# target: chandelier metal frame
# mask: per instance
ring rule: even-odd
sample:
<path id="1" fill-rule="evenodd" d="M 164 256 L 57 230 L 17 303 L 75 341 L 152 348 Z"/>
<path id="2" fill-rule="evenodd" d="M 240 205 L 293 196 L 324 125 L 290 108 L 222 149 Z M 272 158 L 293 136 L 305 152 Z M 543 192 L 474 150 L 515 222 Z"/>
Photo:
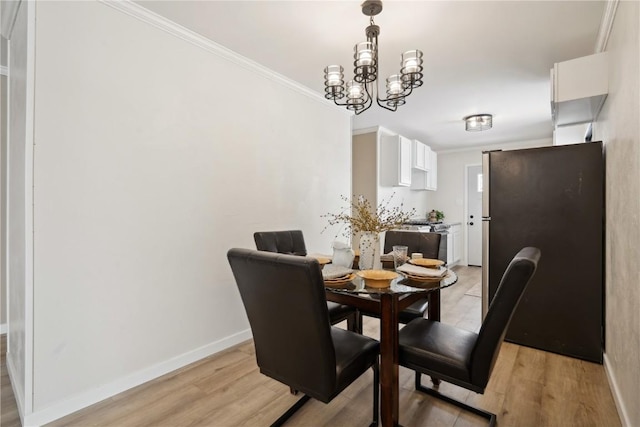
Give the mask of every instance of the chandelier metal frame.
<path id="1" fill-rule="evenodd" d="M 366 41 L 356 44 L 354 48 L 354 79 L 344 84 L 344 68 L 339 65 L 329 65 L 324 69 L 325 79 L 325 98 L 333 100 L 336 105 L 343 106 L 357 114 L 364 112 L 372 106 L 374 96 L 379 106 L 390 111 L 396 111 L 398 107 L 406 103 L 406 99 L 414 89 L 423 85 L 423 53 L 419 50 L 411 50 L 404 52 L 401 56 L 401 69 L 399 74 L 392 75 L 386 79 L 386 98 L 379 97 L 378 76 L 378 37 L 380 33 L 380 27 L 374 23 L 374 17 L 382 11 L 382 0 L 366 0 L 361 5 L 363 14 L 370 17 L 370 25 L 365 29 Z M 346 98 L 344 102 L 339 100 Z"/>

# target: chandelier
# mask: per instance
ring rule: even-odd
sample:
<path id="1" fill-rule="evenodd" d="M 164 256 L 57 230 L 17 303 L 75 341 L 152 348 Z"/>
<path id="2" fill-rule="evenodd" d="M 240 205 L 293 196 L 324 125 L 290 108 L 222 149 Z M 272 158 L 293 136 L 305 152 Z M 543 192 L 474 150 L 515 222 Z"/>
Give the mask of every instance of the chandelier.
<path id="1" fill-rule="evenodd" d="M 344 84 L 344 68 L 339 65 L 329 65 L 324 69 L 325 77 L 325 98 L 333 100 L 336 105 L 343 106 L 359 114 L 371 107 L 374 96 L 378 105 L 390 111 L 396 111 L 397 107 L 406 103 L 406 97 L 410 95 L 414 89 L 422 85 L 423 53 L 419 50 L 410 50 L 401 54 L 401 69 L 399 74 L 393 74 L 386 79 L 386 98 L 380 98 L 378 84 L 378 36 L 380 32 L 380 27 L 374 23 L 374 16 L 379 14 L 382 10 L 382 0 L 365 0 L 361 5 L 363 14 L 370 17 L 370 25 L 365 29 L 366 41 L 356 44 L 354 48 L 354 79 Z"/>

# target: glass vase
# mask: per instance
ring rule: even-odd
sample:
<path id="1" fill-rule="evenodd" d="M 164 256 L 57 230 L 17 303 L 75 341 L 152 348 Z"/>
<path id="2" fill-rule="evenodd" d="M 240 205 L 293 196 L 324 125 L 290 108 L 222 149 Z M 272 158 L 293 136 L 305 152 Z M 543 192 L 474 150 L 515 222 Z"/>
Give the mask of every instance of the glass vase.
<path id="1" fill-rule="evenodd" d="M 364 232 L 360 238 L 359 249 L 360 253 L 359 258 L 359 270 L 380 269 L 382 268 L 380 258 L 380 238 L 379 233 L 371 232 Z"/>

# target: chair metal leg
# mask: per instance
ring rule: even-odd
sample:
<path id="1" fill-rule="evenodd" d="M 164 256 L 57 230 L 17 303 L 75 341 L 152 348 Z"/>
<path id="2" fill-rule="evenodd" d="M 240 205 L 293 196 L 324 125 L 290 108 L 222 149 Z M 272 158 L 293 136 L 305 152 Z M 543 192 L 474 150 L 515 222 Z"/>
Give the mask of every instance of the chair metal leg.
<path id="1" fill-rule="evenodd" d="M 379 364 L 377 361 L 372 367 L 374 372 L 373 387 L 373 420 L 370 427 L 377 427 L 379 422 L 379 389 L 380 391 L 379 382 Z"/>
<path id="2" fill-rule="evenodd" d="M 489 420 L 489 427 L 495 427 L 496 425 L 497 416 L 490 412 L 482 410 L 442 394 L 435 389 L 427 388 L 421 385 L 420 374 L 416 371 L 415 384 L 415 390 L 425 393 L 452 404 Z"/>
<path id="3" fill-rule="evenodd" d="M 281 416 L 273 423 L 272 422 L 271 427 L 279 427 L 283 425 L 286 421 L 310 399 L 310 396 L 304 395 L 293 405 Z"/>

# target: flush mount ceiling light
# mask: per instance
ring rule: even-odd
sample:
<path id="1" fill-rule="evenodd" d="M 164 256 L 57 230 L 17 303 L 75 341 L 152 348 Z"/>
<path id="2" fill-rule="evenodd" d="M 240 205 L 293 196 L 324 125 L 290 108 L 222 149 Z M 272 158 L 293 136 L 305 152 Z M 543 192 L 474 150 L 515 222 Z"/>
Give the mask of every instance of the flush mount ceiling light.
<path id="1" fill-rule="evenodd" d="M 465 125 L 465 131 L 482 131 L 487 130 L 492 128 L 492 114 L 477 114 L 464 117 Z"/>
<path id="2" fill-rule="evenodd" d="M 398 106 L 405 104 L 405 98 L 412 93 L 412 90 L 422 85 L 423 53 L 419 50 L 410 50 L 401 54 L 401 73 L 392 75 L 386 79 L 386 98 L 379 97 L 378 80 L 378 36 L 380 32 L 380 27 L 375 25 L 373 17 L 382 11 L 382 0 L 366 0 L 361 5 L 363 14 L 370 17 L 370 24 L 365 30 L 367 41 L 356 44 L 354 48 L 354 78 L 345 84 L 344 79 L 343 67 L 339 65 L 330 65 L 325 68 L 325 98 L 333 100 L 336 105 L 343 106 L 359 114 L 371 107 L 374 96 L 378 105 L 390 111 L 396 111 Z M 345 101 L 339 101 L 346 97 Z"/>

